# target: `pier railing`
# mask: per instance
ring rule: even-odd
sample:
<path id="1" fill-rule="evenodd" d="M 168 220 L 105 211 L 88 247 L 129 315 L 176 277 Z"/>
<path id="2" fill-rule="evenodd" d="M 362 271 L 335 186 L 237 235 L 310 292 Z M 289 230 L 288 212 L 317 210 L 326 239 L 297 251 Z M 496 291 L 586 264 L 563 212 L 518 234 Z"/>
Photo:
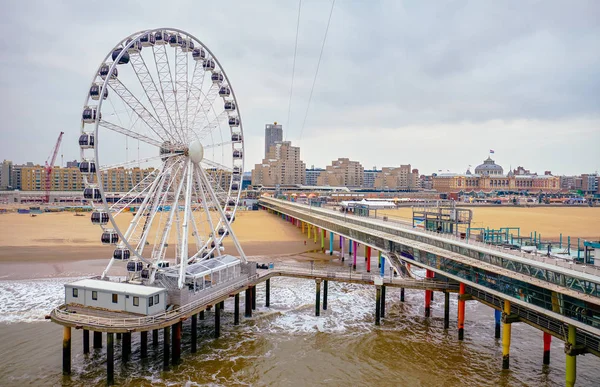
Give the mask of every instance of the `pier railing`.
<path id="1" fill-rule="evenodd" d="M 437 281 L 430 279 L 425 279 L 421 280 L 401 277 L 395 277 L 390 273 L 382 277 L 378 274 L 374 274 L 354 271 L 352 267 L 332 266 L 324 264 L 300 263 L 274 263 L 272 269 L 264 270 L 262 275 L 266 275 L 272 273 L 284 276 L 289 275 L 301 275 L 330 280 L 349 281 L 357 281 L 361 282 L 374 283 L 376 278 L 382 278 L 384 285 L 391 285 L 415 289 L 421 289 L 425 290 L 434 288 L 440 290 L 458 290 L 458 284 L 442 281 Z"/>
<path id="2" fill-rule="evenodd" d="M 530 259 L 539 262 L 583 273 L 600 277 L 600 267 L 593 265 L 580 265 L 560 259 L 547 257 L 540 254 L 533 254 L 500 247 L 490 243 L 485 243 L 470 239 L 463 239 L 453 234 L 447 234 L 420 228 L 416 228 L 409 224 L 398 222 L 383 221 L 377 218 L 357 216 L 352 214 L 342 214 L 335 210 L 319 207 L 311 207 L 301 204 L 283 201 L 279 199 L 267 198 L 260 198 L 268 203 L 272 201 L 274 205 L 295 207 L 295 210 L 307 212 L 311 215 L 327 215 L 339 220 L 353 224 L 359 222 L 370 223 L 374 225 L 402 229 L 427 235 L 436 238 L 447 240 L 456 243 L 463 243 L 474 247 L 478 247 L 526 259 Z"/>
<path id="3" fill-rule="evenodd" d="M 217 299 L 227 295 L 247 285 L 258 278 L 258 274 L 250 277 L 245 277 L 233 283 L 222 288 L 218 289 L 203 297 L 173 310 L 150 316 L 145 316 L 137 318 L 110 318 L 86 314 L 81 314 L 69 312 L 69 305 L 62 305 L 52 311 L 56 319 L 72 323 L 78 323 L 113 328 L 140 328 L 140 327 L 157 325 L 189 315 L 193 311 L 205 305 L 211 304 Z"/>

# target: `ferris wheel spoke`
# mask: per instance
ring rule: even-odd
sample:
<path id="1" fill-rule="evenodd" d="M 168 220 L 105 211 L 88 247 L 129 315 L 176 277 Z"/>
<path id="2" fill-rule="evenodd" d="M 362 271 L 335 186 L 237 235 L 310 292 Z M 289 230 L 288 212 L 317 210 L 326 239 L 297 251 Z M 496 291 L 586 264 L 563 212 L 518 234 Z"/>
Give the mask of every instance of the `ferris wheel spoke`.
<path id="1" fill-rule="evenodd" d="M 228 232 L 232 239 L 234 244 L 240 255 L 240 258 L 245 264 L 247 261 L 245 254 L 238 240 L 231 227 L 231 224 L 227 220 L 226 216 L 223 210 L 219 204 L 218 206 L 218 200 L 214 192 L 211 188 L 203 169 L 199 168 L 199 172 L 201 180 L 207 187 L 207 191 L 213 200 L 216 204 L 216 208 L 220 216 L 221 223 L 224 224 Z"/>
<path id="2" fill-rule="evenodd" d="M 156 136 L 164 142 L 170 137 L 168 132 L 157 119 L 131 92 L 119 79 L 113 77 L 108 83 L 111 88 L 121 99 L 124 104 L 141 119 Z"/>
<path id="3" fill-rule="evenodd" d="M 204 212 L 207 218 L 207 221 L 209 225 L 209 229 L 211 230 L 211 237 L 207 238 L 206 242 L 203 245 L 194 256 L 190 257 L 190 260 L 196 259 L 200 254 L 208 248 L 208 243 L 215 240 L 215 248 L 217 248 L 216 238 L 217 228 L 214 226 L 208 203 L 205 192 L 205 187 L 202 182 L 200 176 L 199 172 L 199 168 L 196 168 L 195 173 L 201 197 L 201 201 Z M 210 250 L 205 258 L 208 259 L 210 254 Z"/>
<path id="4" fill-rule="evenodd" d="M 176 172 L 175 174 L 171 173 L 170 179 L 166 179 L 168 175 L 165 175 L 164 183 L 161 186 L 162 189 L 158 190 L 153 200 L 153 204 L 151 210 L 143 229 L 140 239 L 138 243 L 138 250 L 140 254 L 142 254 L 153 225 L 159 211 L 161 208 L 161 213 L 159 217 L 159 222 L 162 217 L 162 213 L 170 191 L 171 187 L 175 180 Z"/>
<path id="5" fill-rule="evenodd" d="M 192 76 L 191 84 L 188 86 L 187 113 L 187 122 L 186 129 L 189 133 L 193 127 L 198 111 L 200 105 L 200 101 L 203 95 L 202 88 L 206 72 L 202 65 L 202 61 L 196 60 Z"/>
<path id="6" fill-rule="evenodd" d="M 158 73 L 160 87 L 162 94 L 162 98 L 166 107 L 166 111 L 170 118 L 169 119 L 173 126 L 173 137 L 175 137 L 182 143 L 184 142 L 184 138 L 178 128 L 177 111 L 176 113 L 177 103 L 175 96 L 175 87 L 172 76 L 168 55 L 166 49 L 166 45 L 153 45 L 153 51 L 157 73 Z"/>
<path id="7" fill-rule="evenodd" d="M 148 144 L 160 147 L 162 143 L 161 142 L 131 130 L 122 127 L 109 122 L 105 120 L 100 120 L 99 125 L 107 129 L 127 136 L 131 138 L 139 140 Z"/>
<path id="8" fill-rule="evenodd" d="M 228 172 L 232 172 L 233 170 L 233 168 L 224 165 L 211 160 L 206 158 L 202 159 L 201 163 L 203 163 L 209 167 L 212 168 L 220 169 Z"/>
<path id="9" fill-rule="evenodd" d="M 154 170 L 149 174 L 145 177 L 137 184 L 126 194 L 117 201 L 110 206 L 110 212 L 113 213 L 113 217 L 118 216 L 124 209 L 129 207 L 144 194 L 145 191 L 151 187 L 150 180 L 155 178 L 156 172 L 159 170 Z M 127 198 L 131 199 L 124 205 L 123 204 Z M 146 184 L 142 190 L 136 191 L 145 184 Z M 130 194 L 135 192 L 135 196 L 131 197 Z"/>
<path id="10" fill-rule="evenodd" d="M 138 247 L 138 243 L 143 232 L 143 225 L 142 227 L 142 231 L 140 231 L 140 225 L 143 218 L 144 224 L 147 220 L 147 217 L 151 212 L 154 205 L 156 196 L 161 190 L 161 188 L 164 183 L 166 177 L 169 173 L 167 169 L 163 169 L 163 171 L 157 176 L 151 188 L 146 194 L 144 199 L 137 211 L 127 231 L 126 238 L 128 242 L 132 247 L 135 245 L 133 250 L 139 254 Z"/>
<path id="11" fill-rule="evenodd" d="M 213 130 L 220 127 L 221 126 L 221 122 L 229 117 L 226 111 L 223 110 L 220 114 L 216 116 L 213 120 L 204 126 L 197 134 L 199 140 L 203 140 L 206 136 L 210 134 L 212 135 Z"/>
<path id="12" fill-rule="evenodd" d="M 234 144 L 234 142 L 232 141 L 227 141 L 223 142 L 214 144 L 209 144 L 205 146 L 204 147 L 205 151 L 207 149 L 211 149 L 220 147 Z"/>
<path id="13" fill-rule="evenodd" d="M 163 260 L 166 252 L 166 245 L 169 239 L 170 233 L 172 227 L 175 214 L 178 210 L 178 198 L 180 197 L 183 186 L 185 180 L 181 178 L 177 187 L 173 201 L 168 215 L 167 220 L 163 228 L 162 234 L 157 234 L 157 237 L 161 236 L 160 244 L 154 244 L 153 248 L 152 257 L 156 265 Z M 185 165 L 182 164 L 180 170 L 181 174 L 185 174 Z"/>
<path id="14" fill-rule="evenodd" d="M 132 165 L 144 163 L 157 160 L 163 159 L 174 158 L 172 157 L 182 156 L 182 153 L 166 153 L 161 155 L 135 160 L 127 161 L 120 163 L 99 167 L 101 172 L 105 172 L 112 169 L 123 168 L 128 167 Z"/>
<path id="15" fill-rule="evenodd" d="M 171 130 L 175 127 L 169 116 L 165 102 L 150 72 L 142 55 L 138 54 L 139 55 L 132 55 L 130 61 L 136 75 L 155 113 L 158 120 L 163 128 L 171 127 Z"/>
<path id="16" fill-rule="evenodd" d="M 189 139 L 186 137 L 187 125 L 187 111 L 188 89 L 188 63 L 189 55 L 181 47 L 176 47 L 175 52 L 175 89 L 176 111 L 179 127 L 183 136 L 183 140 L 187 143 Z"/>
<path id="17" fill-rule="evenodd" d="M 201 113 L 200 120 L 196 126 L 197 116 L 194 120 L 193 125 L 188 128 L 195 132 L 195 128 L 198 127 L 203 128 L 209 120 L 209 117 L 211 110 L 214 112 L 214 105 L 216 98 L 217 98 L 221 83 L 216 82 L 211 84 L 211 86 L 205 95 L 203 94 L 204 98 L 201 103 L 198 107 L 196 114 Z M 215 112 L 215 116 L 217 115 Z"/>
<path id="18" fill-rule="evenodd" d="M 193 181 L 193 171 L 191 159 L 188 163 L 187 178 L 184 209 L 184 217 L 182 227 L 182 241 L 181 245 L 180 262 L 179 289 L 183 288 L 185 280 L 188 262 L 188 237 L 189 233 L 188 229 L 191 206 L 191 197 Z"/>

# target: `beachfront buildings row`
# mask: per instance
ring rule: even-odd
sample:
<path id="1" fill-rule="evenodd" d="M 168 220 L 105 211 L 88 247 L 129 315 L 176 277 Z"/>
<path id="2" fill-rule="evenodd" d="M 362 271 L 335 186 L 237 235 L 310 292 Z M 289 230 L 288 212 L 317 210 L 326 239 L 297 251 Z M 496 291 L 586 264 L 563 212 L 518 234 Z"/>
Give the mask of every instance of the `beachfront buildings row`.
<path id="1" fill-rule="evenodd" d="M 520 166 L 506 174 L 501 166 L 495 163 L 489 156 L 482 164 L 476 167 L 473 174 L 469 168 L 464 174 L 450 173 L 446 173 L 434 174 L 432 178 L 432 188 L 438 192 L 446 193 L 471 192 L 543 192 L 547 193 L 558 192 L 563 190 L 560 177 L 552 175 L 550 171 L 545 171 L 543 175 L 539 175 L 528 170 Z"/>
<path id="2" fill-rule="evenodd" d="M 260 164 L 256 164 L 252 172 L 252 186 L 258 186 L 271 187 L 297 185 L 332 187 L 366 188 L 377 190 L 419 190 L 419 174 L 417 169 L 412 169 L 410 164 L 397 167 L 385 167 L 380 170 L 375 169 L 365 170 L 361 163 L 345 158 L 339 158 L 324 168 L 314 168 L 306 169 L 305 163 L 300 158 L 300 148 L 294 146 L 288 141 L 276 141 Z"/>

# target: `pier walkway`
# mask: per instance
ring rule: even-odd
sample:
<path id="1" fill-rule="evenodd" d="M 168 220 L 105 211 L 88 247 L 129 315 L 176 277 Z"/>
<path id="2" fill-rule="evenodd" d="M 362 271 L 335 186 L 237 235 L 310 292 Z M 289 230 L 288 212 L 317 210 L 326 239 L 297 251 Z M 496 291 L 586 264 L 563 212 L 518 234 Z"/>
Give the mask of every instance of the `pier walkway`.
<path id="1" fill-rule="evenodd" d="M 507 326 L 515 322 L 525 322 L 567 342 L 568 355 L 588 352 L 600 356 L 600 268 L 590 265 L 576 265 L 558 260 L 500 248 L 451 235 L 432 232 L 397 223 L 342 213 L 333 210 L 270 198 L 261 198 L 259 203 L 261 207 L 291 222 L 299 228 L 313 230 L 313 235 L 319 234 L 322 239 L 328 235 L 331 247 L 336 237 L 348 242 L 349 252 L 354 242 L 379 251 L 397 266 L 409 265 L 427 270 L 428 275 L 461 284 L 460 300 L 476 299 L 502 312 L 502 318 Z"/>

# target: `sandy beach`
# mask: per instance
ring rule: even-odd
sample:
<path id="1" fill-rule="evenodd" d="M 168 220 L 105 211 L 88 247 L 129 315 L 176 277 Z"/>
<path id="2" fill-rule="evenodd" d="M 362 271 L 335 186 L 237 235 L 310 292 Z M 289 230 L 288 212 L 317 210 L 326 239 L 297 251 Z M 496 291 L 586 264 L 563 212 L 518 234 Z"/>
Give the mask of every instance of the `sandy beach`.
<path id="1" fill-rule="evenodd" d="M 89 212 L 82 216 L 75 216 L 72 212 L 46 213 L 33 217 L 23 214 L 10 213 L 0 215 L 0 277 L 13 279 L 100 274 L 111 256 L 114 248 L 100 244 L 101 229 L 91 223 Z M 328 259 L 328 257 L 315 251 L 318 246 L 311 241 L 304 244 L 306 239 L 296 227 L 264 211 L 237 212 L 233 228 L 245 253 L 251 260 L 262 261 Z M 238 255 L 230 238 L 226 238 L 224 242 L 225 252 Z M 120 226 L 125 227 L 131 217 L 121 218 Z M 166 252 L 172 253 L 173 245 Z M 196 247 L 190 244 L 190 250 Z"/>
<path id="2" fill-rule="evenodd" d="M 600 207 L 521 207 L 504 206 L 500 207 L 471 207 L 473 214 L 472 227 L 488 227 L 497 229 L 504 227 L 520 227 L 521 235 L 528 235 L 532 232 L 541 233 L 544 240 L 548 239 L 557 240 L 562 232 L 565 241 L 567 236 L 591 240 L 600 240 Z M 409 206 L 404 208 L 377 210 L 378 216 L 386 215 L 394 219 L 412 221 L 412 210 Z"/>
<path id="3" fill-rule="evenodd" d="M 102 272 L 113 252 L 113 247 L 100 244 L 101 229 L 91 223 L 89 213 L 79 217 L 69 212 L 56 213 L 46 213 L 33 217 L 23 214 L 10 213 L 0 215 L 0 278 L 16 279 L 65 276 L 96 275 Z M 600 208 L 545 207 L 535 208 L 511 207 L 477 207 L 472 209 L 474 214 L 473 227 L 521 227 L 521 235 L 528 235 L 533 231 L 541 232 L 544 239 L 558 239 L 561 231 L 566 242 L 566 237 L 600 240 Z M 246 254 L 252 260 L 264 262 L 286 260 L 329 260 L 329 256 L 318 251 L 320 246 L 309 240 L 305 246 L 306 236 L 290 223 L 263 211 L 239 211 L 232 226 Z M 412 211 L 409 207 L 395 210 L 378 210 L 378 216 L 387 215 L 393 219 L 410 220 Z M 237 255 L 231 239 L 226 237 L 224 244 L 226 253 Z M 118 225 L 124 229 L 132 217 L 131 213 L 118 217 Z M 169 237 L 170 246 L 167 251 L 168 256 L 174 256 L 174 234 Z M 190 244 L 190 252 L 196 247 Z M 156 234 L 157 228 L 150 232 Z"/>

